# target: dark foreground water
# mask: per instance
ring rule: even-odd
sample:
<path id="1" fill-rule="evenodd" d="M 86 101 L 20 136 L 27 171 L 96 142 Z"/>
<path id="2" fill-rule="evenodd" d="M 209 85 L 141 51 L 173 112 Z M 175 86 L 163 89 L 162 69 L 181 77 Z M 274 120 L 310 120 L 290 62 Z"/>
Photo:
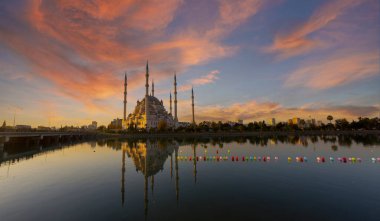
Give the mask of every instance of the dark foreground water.
<path id="1" fill-rule="evenodd" d="M 0 178 L 0 220 L 206 220 L 380 220 L 380 162 L 371 160 L 380 156 L 379 137 L 301 137 L 257 138 L 223 139 L 188 140 L 163 140 L 137 141 L 109 140 L 62 146 L 56 148 L 16 147 L 6 149 L 1 153 Z M 345 164 L 343 157 L 347 158 Z"/>

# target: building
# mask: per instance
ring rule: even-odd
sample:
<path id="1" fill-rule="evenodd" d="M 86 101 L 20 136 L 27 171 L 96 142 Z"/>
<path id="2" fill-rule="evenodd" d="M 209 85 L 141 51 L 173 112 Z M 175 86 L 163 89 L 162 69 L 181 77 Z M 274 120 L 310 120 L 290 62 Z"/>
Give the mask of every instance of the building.
<path id="1" fill-rule="evenodd" d="M 33 128 L 29 125 L 17 125 L 15 126 L 16 130 L 30 130 Z"/>
<path id="2" fill-rule="evenodd" d="M 127 129 L 131 127 L 138 129 L 144 129 L 148 130 L 157 128 L 159 124 L 164 125 L 168 128 L 175 128 L 179 127 L 177 112 L 177 85 L 176 74 L 174 74 L 174 115 L 172 112 L 172 96 L 170 92 L 170 113 L 166 110 L 162 100 L 155 97 L 154 90 L 154 82 L 152 81 L 151 93 L 149 95 L 149 65 L 147 61 L 146 68 L 146 75 L 145 73 L 146 80 L 145 84 L 146 92 L 144 97 L 140 100 L 138 100 L 134 109 L 128 116 L 126 116 L 127 110 L 126 111 L 127 99 L 127 77 L 125 74 L 124 93 L 124 116 L 122 122 L 122 128 Z M 194 95 L 192 90 L 192 106 L 194 103 Z M 194 109 L 192 109 L 193 117 L 194 122 Z"/>
<path id="3" fill-rule="evenodd" d="M 178 122 L 177 125 L 177 127 L 188 127 L 192 125 L 191 123 L 187 122 Z"/>
<path id="4" fill-rule="evenodd" d="M 316 120 L 314 119 L 309 119 L 307 120 L 306 121 L 306 125 L 304 125 L 308 128 L 309 127 L 316 126 Z"/>
<path id="5" fill-rule="evenodd" d="M 109 126 L 109 129 L 122 129 L 122 125 L 123 121 L 122 119 L 117 118 L 113 120 L 112 120 Z"/>
<path id="6" fill-rule="evenodd" d="M 97 122 L 96 121 L 92 121 L 92 123 L 86 127 L 90 130 L 96 130 L 97 128 Z"/>
<path id="7" fill-rule="evenodd" d="M 295 125 L 299 125 L 301 120 L 302 119 L 294 117 L 292 120 L 292 124 Z"/>
<path id="8" fill-rule="evenodd" d="M 39 131 L 51 131 L 52 129 L 50 127 L 42 126 L 38 126 L 37 129 Z"/>
<path id="9" fill-rule="evenodd" d="M 268 125 L 272 126 L 276 126 L 276 123 L 275 118 L 270 118 L 267 122 Z"/>

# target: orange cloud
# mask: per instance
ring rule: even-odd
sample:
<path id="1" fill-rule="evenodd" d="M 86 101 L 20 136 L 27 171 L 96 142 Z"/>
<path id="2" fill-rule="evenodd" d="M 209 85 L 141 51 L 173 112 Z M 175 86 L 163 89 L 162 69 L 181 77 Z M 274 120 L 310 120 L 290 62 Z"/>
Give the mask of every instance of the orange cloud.
<path id="1" fill-rule="evenodd" d="M 124 71 L 129 71 L 128 90 L 133 90 L 143 85 L 144 77 L 144 63 L 147 58 L 155 69 L 154 74 L 155 79 L 171 78 L 174 71 L 180 72 L 189 67 L 232 55 L 239 49 L 235 46 L 225 45 L 222 41 L 232 30 L 258 12 L 262 7 L 264 0 L 246 0 L 235 3 L 228 1 L 218 1 L 218 18 L 209 24 L 207 33 L 197 28 L 188 29 L 185 22 L 184 27 L 177 27 L 173 32 L 166 29 L 175 18 L 177 10 L 182 5 L 183 0 L 169 0 L 165 1 L 153 0 L 142 1 L 134 0 L 87 1 L 83 0 L 30 0 L 24 10 L 27 14 L 11 14 L 8 22 L 0 22 L 0 41 L 22 58 L 33 77 L 47 79 L 49 86 L 53 86 L 55 95 L 64 96 L 84 104 L 87 111 L 103 113 L 109 111 L 101 102 L 122 93 L 122 76 Z M 205 84 L 206 78 L 191 83 L 197 85 Z M 207 79 L 211 81 L 216 79 Z"/>
<path id="2" fill-rule="evenodd" d="M 342 51 L 321 60 L 315 59 L 305 63 L 289 75 L 285 82 L 285 87 L 305 87 L 315 89 L 326 89 L 346 84 L 376 75 L 380 75 L 380 67 L 379 62 L 380 58 L 379 51 L 359 53 L 352 53 L 349 51 Z"/>
<path id="3" fill-rule="evenodd" d="M 185 36 L 177 36 L 170 40 L 165 42 L 160 42 L 156 43 L 147 49 L 153 54 L 159 56 L 164 54 L 167 60 L 171 61 L 176 60 L 183 66 L 187 66 L 198 65 L 204 63 L 213 59 L 222 58 L 228 56 L 232 54 L 236 51 L 236 47 L 222 45 L 217 42 L 213 42 L 212 39 L 203 38 L 197 34 Z"/>
<path id="4" fill-rule="evenodd" d="M 327 3 L 315 11 L 308 21 L 299 26 L 294 29 L 289 33 L 281 33 L 276 36 L 272 45 L 266 48 L 265 47 L 265 51 L 271 53 L 277 53 L 279 58 L 282 59 L 306 53 L 316 48 L 324 45 L 325 43 L 319 39 L 312 38 L 310 35 L 319 31 L 324 28 L 343 14 L 348 10 L 364 2 L 366 0 L 347 0 L 343 1 L 339 0 L 332 0 Z"/>

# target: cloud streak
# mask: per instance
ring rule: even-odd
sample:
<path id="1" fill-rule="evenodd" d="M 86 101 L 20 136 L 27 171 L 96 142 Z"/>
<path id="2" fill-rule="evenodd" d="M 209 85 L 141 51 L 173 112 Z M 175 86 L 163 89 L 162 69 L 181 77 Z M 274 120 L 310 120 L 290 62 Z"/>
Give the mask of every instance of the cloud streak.
<path id="1" fill-rule="evenodd" d="M 377 75 L 380 75 L 380 67 L 379 63 L 380 57 L 378 51 L 358 53 L 350 53 L 349 51 L 340 52 L 319 60 L 311 60 L 303 64 L 290 74 L 285 81 L 285 87 L 304 87 L 319 90 L 336 87 L 347 84 Z"/>
<path id="2" fill-rule="evenodd" d="M 322 6 L 315 11 L 307 21 L 293 29 L 292 31 L 284 33 L 280 33 L 275 36 L 273 44 L 266 48 L 265 49 L 266 52 L 278 54 L 277 55 L 278 58 L 283 59 L 307 53 L 317 48 L 323 47 L 326 43 L 320 38 L 311 36 L 327 26 L 349 10 L 353 8 L 366 1 L 367 0 L 347 0 L 343 1 L 339 0 L 332 0 Z"/>
<path id="3" fill-rule="evenodd" d="M 214 70 L 205 75 L 201 76 L 198 78 L 191 79 L 189 83 L 182 85 L 179 87 L 179 91 L 187 91 L 191 89 L 193 87 L 205 85 L 213 83 L 220 78 L 217 76 L 221 73 L 217 70 Z"/>

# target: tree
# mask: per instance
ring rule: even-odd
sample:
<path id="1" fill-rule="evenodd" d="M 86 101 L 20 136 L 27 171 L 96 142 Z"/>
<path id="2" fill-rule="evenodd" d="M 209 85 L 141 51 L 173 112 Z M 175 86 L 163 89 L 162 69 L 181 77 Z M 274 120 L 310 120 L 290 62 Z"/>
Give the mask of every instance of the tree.
<path id="1" fill-rule="evenodd" d="M 211 123 L 211 127 L 213 131 L 214 132 L 215 132 L 219 130 L 219 127 L 217 123 L 213 122 Z"/>
<path id="2" fill-rule="evenodd" d="M 167 129 L 167 125 L 166 121 L 162 120 L 160 120 L 157 127 L 159 131 L 165 131 Z"/>
<path id="3" fill-rule="evenodd" d="M 255 123 L 252 122 L 248 123 L 247 128 L 248 131 L 253 131 L 254 129 L 254 124 Z"/>
<path id="4" fill-rule="evenodd" d="M 339 119 L 335 120 L 335 124 L 337 129 L 346 130 L 344 129 L 349 129 L 350 124 L 344 117 L 343 119 Z"/>
<path id="5" fill-rule="evenodd" d="M 305 128 L 306 125 L 306 121 L 303 119 L 301 119 L 299 123 L 299 124 L 302 129 Z"/>
<path id="6" fill-rule="evenodd" d="M 333 120 L 333 116 L 329 115 L 327 116 L 327 120 L 331 121 L 330 122 L 330 125 L 332 120 Z"/>
<path id="7" fill-rule="evenodd" d="M 6 126 L 6 122 L 5 119 L 2 125 L 2 128 L 5 128 Z"/>
<path id="8" fill-rule="evenodd" d="M 101 130 L 103 133 L 106 129 L 106 126 L 102 125 L 97 128 L 100 132 Z"/>

